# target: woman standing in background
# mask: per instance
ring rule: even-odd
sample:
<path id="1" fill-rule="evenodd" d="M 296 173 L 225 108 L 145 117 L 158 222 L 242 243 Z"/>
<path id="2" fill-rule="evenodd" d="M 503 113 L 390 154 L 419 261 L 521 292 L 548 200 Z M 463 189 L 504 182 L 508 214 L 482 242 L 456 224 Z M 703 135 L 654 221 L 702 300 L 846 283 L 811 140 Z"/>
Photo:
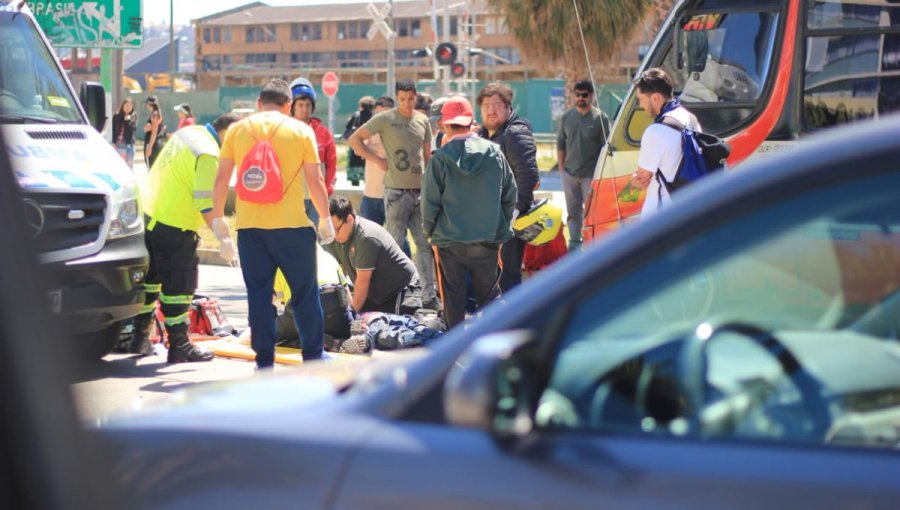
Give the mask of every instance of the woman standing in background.
<path id="1" fill-rule="evenodd" d="M 144 127 L 144 152 L 146 165 L 148 170 L 151 168 L 166 139 L 166 128 L 156 96 L 152 95 L 147 97 L 145 104 L 150 114 L 150 115 Z"/>
<path id="2" fill-rule="evenodd" d="M 133 168 L 135 153 L 135 143 L 134 136 L 136 128 L 136 115 L 134 111 L 134 104 L 132 98 L 126 98 L 121 104 L 119 109 L 112 119 L 113 142 L 117 151 L 123 158 L 131 169 Z"/>

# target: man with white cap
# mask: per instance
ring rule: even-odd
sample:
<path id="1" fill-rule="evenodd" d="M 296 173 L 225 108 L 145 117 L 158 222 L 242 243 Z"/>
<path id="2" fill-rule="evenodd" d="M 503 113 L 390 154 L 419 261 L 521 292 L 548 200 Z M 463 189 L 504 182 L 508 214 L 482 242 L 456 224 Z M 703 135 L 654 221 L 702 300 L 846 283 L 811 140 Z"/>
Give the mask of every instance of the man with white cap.
<path id="1" fill-rule="evenodd" d="M 445 319 L 449 329 L 465 320 L 466 288 L 466 274 L 470 276 L 479 310 L 499 295 L 499 252 L 501 244 L 513 237 L 511 224 L 517 200 L 517 188 L 512 170 L 498 145 L 482 138 L 470 129 L 475 117 L 471 105 L 464 97 L 451 97 L 443 105 L 441 111 L 441 127 L 448 142 L 433 154 L 423 178 L 421 197 L 423 228 L 435 248 Z"/>

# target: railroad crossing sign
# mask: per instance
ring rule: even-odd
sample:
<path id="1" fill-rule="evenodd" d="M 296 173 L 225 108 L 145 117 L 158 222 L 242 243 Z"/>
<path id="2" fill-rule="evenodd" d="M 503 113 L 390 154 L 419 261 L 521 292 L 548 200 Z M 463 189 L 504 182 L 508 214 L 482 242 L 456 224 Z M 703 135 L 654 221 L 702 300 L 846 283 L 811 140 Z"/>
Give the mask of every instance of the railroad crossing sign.
<path id="1" fill-rule="evenodd" d="M 323 76 L 321 85 L 323 92 L 327 97 L 332 98 L 335 96 L 338 91 L 339 87 L 339 79 L 337 75 L 333 72 L 329 71 Z"/>
<path id="2" fill-rule="evenodd" d="M 143 45 L 142 28 L 142 0 L 26 0 L 39 24 L 54 47 L 130 48 L 138 48 Z"/>
<path id="3" fill-rule="evenodd" d="M 395 37 L 395 33 L 387 23 L 387 18 L 391 9 L 391 4 L 385 4 L 380 11 L 374 4 L 370 3 L 367 6 L 367 11 L 372 17 L 373 23 L 365 36 L 370 40 L 373 40 L 379 31 L 388 41 Z"/>

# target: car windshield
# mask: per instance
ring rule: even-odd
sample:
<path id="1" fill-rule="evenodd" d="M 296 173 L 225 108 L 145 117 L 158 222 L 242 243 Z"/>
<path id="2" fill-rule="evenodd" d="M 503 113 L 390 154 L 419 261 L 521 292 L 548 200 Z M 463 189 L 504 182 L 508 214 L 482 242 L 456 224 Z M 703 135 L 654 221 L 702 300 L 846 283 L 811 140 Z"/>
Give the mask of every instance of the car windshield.
<path id="1" fill-rule="evenodd" d="M 19 13 L 2 11 L 0 15 L 0 123 L 18 122 L 71 123 L 83 123 L 82 118 L 74 98 L 53 58 L 30 18 Z"/>
<path id="2" fill-rule="evenodd" d="M 573 323 L 594 324 L 601 328 L 574 337 L 615 339 L 644 338 L 657 335 L 684 335 L 706 320 L 735 320 L 756 325 L 770 331 L 790 329 L 822 331 L 844 329 L 863 323 L 876 329 L 865 331 L 875 337 L 900 339 L 896 317 L 900 316 L 900 208 L 894 192 L 882 190 L 860 190 L 859 200 L 841 210 L 830 209 L 822 211 L 822 205 L 800 204 L 768 209 L 722 229 L 712 231 L 661 257 L 659 263 L 667 267 L 656 267 L 640 277 L 657 290 L 603 322 L 576 319 Z M 684 276 L 662 284 L 659 276 L 679 268 L 697 267 L 683 272 Z M 740 237 L 759 240 L 741 249 L 723 250 Z M 805 222 L 787 224 L 787 219 L 804 209 L 811 215 Z M 701 263 L 706 254 L 717 251 L 729 254 Z M 873 316 L 891 317 L 879 326 Z M 856 193 L 848 188 L 842 192 Z"/>

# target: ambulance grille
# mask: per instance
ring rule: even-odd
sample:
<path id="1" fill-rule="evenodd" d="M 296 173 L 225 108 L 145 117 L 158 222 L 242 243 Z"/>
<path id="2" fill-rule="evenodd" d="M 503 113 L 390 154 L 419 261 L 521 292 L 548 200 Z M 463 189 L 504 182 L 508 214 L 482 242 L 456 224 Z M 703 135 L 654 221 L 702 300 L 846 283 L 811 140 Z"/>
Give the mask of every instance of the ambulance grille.
<path id="1" fill-rule="evenodd" d="M 53 252 L 92 244 L 98 240 L 104 222 L 107 204 L 105 196 L 101 194 L 63 193 L 26 193 L 23 201 L 27 232 L 32 236 L 35 250 L 41 253 Z"/>
<path id="2" fill-rule="evenodd" d="M 81 140 L 86 139 L 86 135 L 81 131 L 63 131 L 41 130 L 26 130 L 27 134 L 33 139 L 44 140 Z"/>

